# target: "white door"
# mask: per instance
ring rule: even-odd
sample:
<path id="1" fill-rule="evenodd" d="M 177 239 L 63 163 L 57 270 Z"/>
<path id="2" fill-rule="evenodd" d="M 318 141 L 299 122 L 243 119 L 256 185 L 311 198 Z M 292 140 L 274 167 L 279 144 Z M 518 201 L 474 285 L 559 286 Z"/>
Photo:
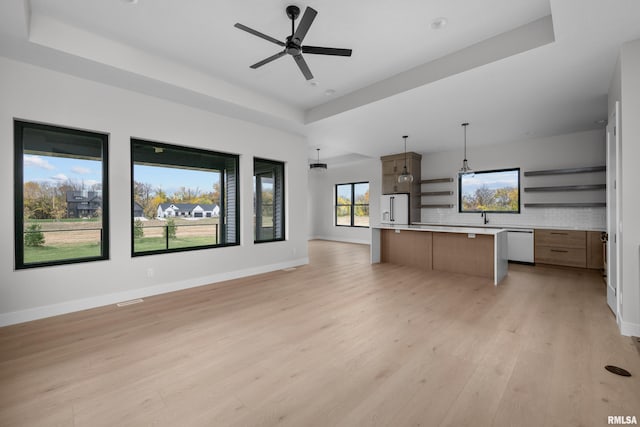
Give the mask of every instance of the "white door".
<path id="1" fill-rule="evenodd" d="M 616 108 L 610 117 L 607 127 L 607 228 L 608 235 L 607 254 L 607 302 L 610 308 L 618 319 L 618 251 L 619 243 L 618 230 L 619 219 L 618 210 L 618 188 L 619 162 L 620 148 L 619 141 L 620 129 L 618 121 L 619 115 L 619 102 L 616 102 Z"/>

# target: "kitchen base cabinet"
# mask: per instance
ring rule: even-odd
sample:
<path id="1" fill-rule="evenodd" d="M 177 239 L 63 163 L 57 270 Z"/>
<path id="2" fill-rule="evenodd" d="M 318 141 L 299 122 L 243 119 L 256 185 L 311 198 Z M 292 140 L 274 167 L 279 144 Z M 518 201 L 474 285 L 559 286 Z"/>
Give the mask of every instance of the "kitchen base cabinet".
<path id="1" fill-rule="evenodd" d="M 381 261 L 401 265 L 413 267 L 428 270 L 432 270 L 432 232 L 396 232 L 396 230 L 381 230 Z"/>
<path id="2" fill-rule="evenodd" d="M 573 267 L 596 269 L 603 268 L 603 253 L 602 244 L 600 238 L 601 233 L 597 231 L 565 230 L 547 229 L 536 229 L 534 233 L 535 257 L 535 263 Z"/>
<path id="3" fill-rule="evenodd" d="M 604 249 L 602 241 L 602 232 L 596 231 L 587 231 L 587 268 L 592 269 L 604 269 Z"/>

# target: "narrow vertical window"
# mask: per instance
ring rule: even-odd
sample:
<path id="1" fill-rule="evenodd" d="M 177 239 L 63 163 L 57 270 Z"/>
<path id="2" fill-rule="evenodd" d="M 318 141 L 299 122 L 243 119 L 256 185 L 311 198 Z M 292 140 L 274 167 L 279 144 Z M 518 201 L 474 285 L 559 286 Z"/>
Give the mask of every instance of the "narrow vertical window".
<path id="1" fill-rule="evenodd" d="M 254 158 L 254 242 L 266 242 L 284 240 L 285 236 L 284 219 L 284 210 L 285 206 L 284 195 L 284 163 L 275 161 Z"/>
<path id="2" fill-rule="evenodd" d="M 238 156 L 199 149 L 133 139 L 131 143 L 132 169 L 132 203 L 131 207 L 132 229 L 132 256 L 200 249 L 239 244 L 238 173 Z"/>
<path id="3" fill-rule="evenodd" d="M 15 120 L 14 125 L 15 149 L 15 265 L 17 269 L 107 259 L 109 255 L 108 234 L 108 136 L 103 134 Z"/>
<path id="4" fill-rule="evenodd" d="M 335 187 L 335 226 L 361 227 L 369 227 L 369 182 L 358 183 L 338 184 Z"/>

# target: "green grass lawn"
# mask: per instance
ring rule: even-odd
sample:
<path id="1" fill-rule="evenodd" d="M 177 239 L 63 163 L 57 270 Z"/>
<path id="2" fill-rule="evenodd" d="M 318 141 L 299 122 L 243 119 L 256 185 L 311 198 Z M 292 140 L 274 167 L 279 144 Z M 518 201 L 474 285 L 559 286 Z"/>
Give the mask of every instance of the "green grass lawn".
<path id="1" fill-rule="evenodd" d="M 47 245 L 39 247 L 24 247 L 24 264 L 55 261 L 80 258 L 97 257 L 101 255 L 101 249 L 99 244 L 95 243 L 83 243 L 85 244 L 51 245 Z"/>
<path id="2" fill-rule="evenodd" d="M 217 244 L 216 236 L 195 236 L 193 237 L 182 237 L 173 239 L 169 239 L 169 249 L 184 248 Z M 138 253 L 143 252 L 159 250 L 166 250 L 166 241 L 164 237 L 144 237 L 139 239 L 134 239 L 134 252 Z"/>

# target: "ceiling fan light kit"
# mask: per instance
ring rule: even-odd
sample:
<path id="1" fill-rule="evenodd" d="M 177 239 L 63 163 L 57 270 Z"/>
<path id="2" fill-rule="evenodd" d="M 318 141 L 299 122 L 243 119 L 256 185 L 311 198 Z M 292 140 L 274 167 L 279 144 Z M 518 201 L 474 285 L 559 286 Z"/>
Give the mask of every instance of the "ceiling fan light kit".
<path id="1" fill-rule="evenodd" d="M 238 23 L 233 26 L 268 41 L 284 48 L 285 49 L 250 66 L 253 70 L 265 65 L 288 54 L 292 56 L 306 80 L 312 80 L 314 77 L 307 64 L 302 54 L 311 54 L 341 56 L 351 56 L 353 50 L 349 49 L 309 46 L 303 46 L 302 43 L 318 12 L 309 6 L 306 9 L 296 30 L 294 23 L 300 14 L 300 10 L 297 6 L 291 5 L 286 7 L 286 14 L 291 20 L 291 35 L 286 37 L 286 43 L 280 40 Z"/>

